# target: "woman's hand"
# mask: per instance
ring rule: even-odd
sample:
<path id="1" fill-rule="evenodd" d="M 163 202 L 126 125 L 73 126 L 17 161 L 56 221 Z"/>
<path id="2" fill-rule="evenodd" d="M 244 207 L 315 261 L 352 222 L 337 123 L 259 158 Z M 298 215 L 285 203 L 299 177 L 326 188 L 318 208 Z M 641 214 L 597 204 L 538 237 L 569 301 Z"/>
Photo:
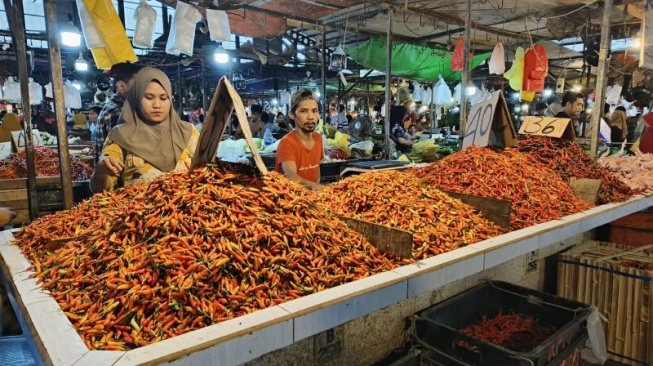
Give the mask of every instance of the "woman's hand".
<path id="1" fill-rule="evenodd" d="M 96 170 L 98 173 L 110 176 L 119 176 L 124 169 L 124 162 L 120 161 L 114 157 L 110 156 L 106 156 L 98 162 L 96 166 Z"/>

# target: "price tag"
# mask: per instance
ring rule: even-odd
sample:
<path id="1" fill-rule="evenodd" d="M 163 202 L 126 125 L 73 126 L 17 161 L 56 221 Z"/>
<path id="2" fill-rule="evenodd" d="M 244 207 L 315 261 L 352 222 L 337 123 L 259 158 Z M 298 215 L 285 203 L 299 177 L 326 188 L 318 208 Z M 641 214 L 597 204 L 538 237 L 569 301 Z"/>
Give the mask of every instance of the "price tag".
<path id="1" fill-rule="evenodd" d="M 517 138 L 504 97 L 500 90 L 491 94 L 490 97 L 482 101 L 471 106 L 468 118 L 466 132 L 463 137 L 462 150 L 473 145 L 482 147 L 490 145 L 494 146 L 503 147 L 515 146 L 517 143 Z"/>
<path id="2" fill-rule="evenodd" d="M 520 128 L 519 133 L 527 135 L 536 135 L 559 138 L 564 137 L 569 138 L 573 140 L 576 137 L 571 124 L 571 119 L 567 118 L 562 118 L 534 116 L 526 116 Z"/>

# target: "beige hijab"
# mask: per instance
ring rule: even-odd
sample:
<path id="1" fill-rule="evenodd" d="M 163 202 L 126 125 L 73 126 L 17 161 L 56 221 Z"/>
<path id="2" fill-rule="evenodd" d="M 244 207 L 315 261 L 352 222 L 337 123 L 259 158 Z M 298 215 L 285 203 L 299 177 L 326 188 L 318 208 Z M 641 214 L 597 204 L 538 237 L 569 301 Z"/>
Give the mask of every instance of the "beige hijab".
<path id="1" fill-rule="evenodd" d="M 172 171 L 176 166 L 181 154 L 187 146 L 191 136 L 193 127 L 190 123 L 183 122 L 171 106 L 169 117 L 161 123 L 153 123 L 143 119 L 141 109 L 141 101 L 150 82 L 156 81 L 164 88 L 170 98 L 172 97 L 172 90 L 170 80 L 162 71 L 152 68 L 143 68 L 134 76 L 134 83 L 127 95 L 117 126 L 111 130 L 108 137 L 117 144 L 127 151 L 143 159 L 161 171 Z"/>

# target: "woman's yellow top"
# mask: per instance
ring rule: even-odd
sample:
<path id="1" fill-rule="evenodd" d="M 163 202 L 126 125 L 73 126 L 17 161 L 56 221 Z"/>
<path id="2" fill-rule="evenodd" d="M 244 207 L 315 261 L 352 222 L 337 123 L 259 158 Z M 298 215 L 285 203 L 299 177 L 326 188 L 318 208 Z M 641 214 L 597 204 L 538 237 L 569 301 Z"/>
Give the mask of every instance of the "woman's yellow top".
<path id="1" fill-rule="evenodd" d="M 108 137 L 103 147 L 102 156 L 110 156 L 120 161 L 124 162 L 125 167 L 120 177 L 110 176 L 111 190 L 120 186 L 126 186 L 139 183 L 148 183 L 163 174 L 164 172 L 156 168 L 141 158 L 129 152 L 124 150 L 110 139 Z M 193 129 L 191 137 L 187 146 L 182 152 L 174 170 L 177 171 L 188 171 L 190 167 L 192 157 L 195 151 L 200 135 L 199 131 Z"/>

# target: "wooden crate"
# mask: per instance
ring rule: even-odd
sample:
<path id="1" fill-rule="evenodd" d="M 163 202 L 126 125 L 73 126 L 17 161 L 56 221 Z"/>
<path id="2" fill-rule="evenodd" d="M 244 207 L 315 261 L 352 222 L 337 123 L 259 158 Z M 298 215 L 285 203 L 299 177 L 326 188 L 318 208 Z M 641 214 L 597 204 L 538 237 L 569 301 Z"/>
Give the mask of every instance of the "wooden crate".
<path id="1" fill-rule="evenodd" d="M 633 247 L 610 243 L 590 241 L 559 255 L 558 274 L 558 295 L 596 306 L 600 312 L 608 321 L 603 324 L 606 337 L 606 342 L 610 359 L 628 365 L 653 365 L 653 245 L 638 247 Z"/>
<path id="2" fill-rule="evenodd" d="M 10 222 L 10 225 L 20 225 L 30 222 L 27 185 L 27 178 L 20 179 L 0 180 L 0 207 L 10 207 L 18 216 Z M 37 179 L 37 197 L 39 205 L 39 214 L 42 215 L 54 212 L 63 209 L 63 200 L 59 177 L 41 177 Z M 90 196 L 90 191 L 88 181 L 73 182 L 73 198 L 74 202 L 78 202 Z"/>
<path id="3" fill-rule="evenodd" d="M 653 244 L 653 212 L 639 212 L 621 218 L 614 221 L 609 224 L 609 239 L 611 242 L 633 246 L 637 246 Z"/>

